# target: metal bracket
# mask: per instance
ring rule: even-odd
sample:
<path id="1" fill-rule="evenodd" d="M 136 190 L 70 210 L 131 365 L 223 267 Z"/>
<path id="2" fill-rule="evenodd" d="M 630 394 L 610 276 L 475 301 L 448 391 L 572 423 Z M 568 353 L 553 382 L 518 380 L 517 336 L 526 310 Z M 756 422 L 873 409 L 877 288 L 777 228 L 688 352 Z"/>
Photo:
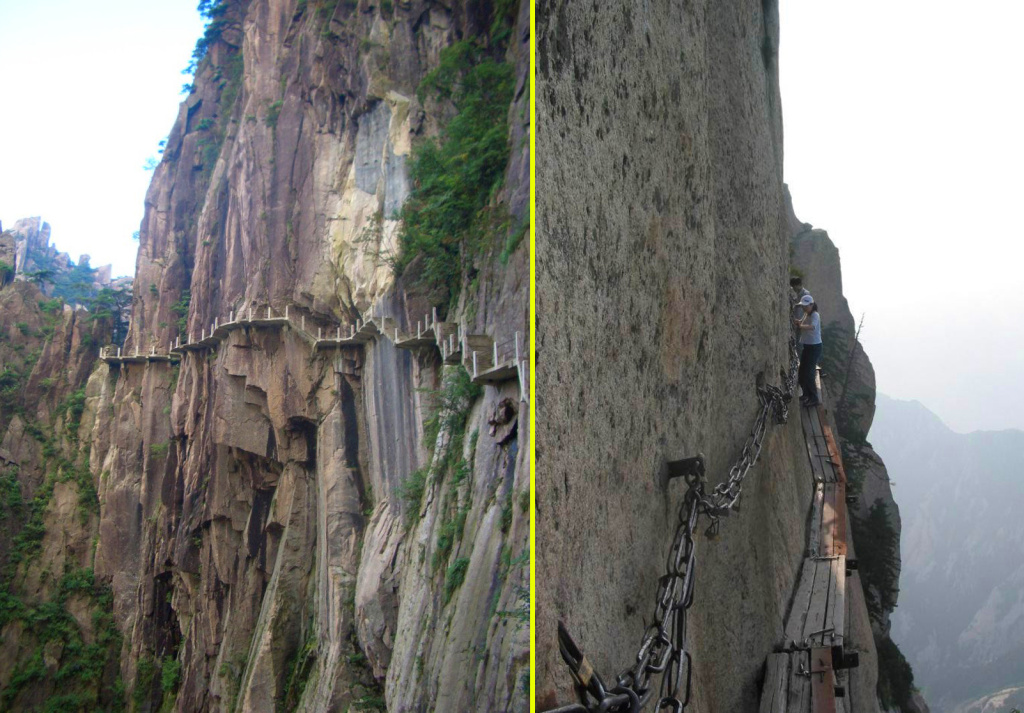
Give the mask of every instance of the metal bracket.
<path id="1" fill-rule="evenodd" d="M 859 652 L 847 652 L 842 645 L 836 645 L 832 647 L 832 660 L 833 670 L 839 670 L 850 669 L 859 667 Z"/>
<path id="2" fill-rule="evenodd" d="M 692 478 L 703 478 L 705 474 L 705 465 L 703 453 L 696 456 L 679 460 L 667 461 L 666 466 L 667 478 L 670 480 L 674 478 L 683 477 L 688 480 Z"/>

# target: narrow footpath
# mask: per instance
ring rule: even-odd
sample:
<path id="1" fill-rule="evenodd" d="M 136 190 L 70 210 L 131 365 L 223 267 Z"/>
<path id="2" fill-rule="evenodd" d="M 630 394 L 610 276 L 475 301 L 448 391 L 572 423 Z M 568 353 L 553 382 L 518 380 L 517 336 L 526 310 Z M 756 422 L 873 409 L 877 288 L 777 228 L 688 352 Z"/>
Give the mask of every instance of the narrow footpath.
<path id="1" fill-rule="evenodd" d="M 829 422 L 820 369 L 815 376 L 820 398 L 817 407 L 800 407 L 801 420 L 815 485 L 811 507 L 807 550 L 785 628 L 785 642 L 782 649 L 768 656 L 759 713 L 851 713 L 851 704 L 848 670 L 859 665 L 858 655 L 846 651 L 845 645 L 849 638 L 847 579 L 858 566 L 850 550 L 852 539 L 847 509 L 847 481 L 838 445 Z"/>

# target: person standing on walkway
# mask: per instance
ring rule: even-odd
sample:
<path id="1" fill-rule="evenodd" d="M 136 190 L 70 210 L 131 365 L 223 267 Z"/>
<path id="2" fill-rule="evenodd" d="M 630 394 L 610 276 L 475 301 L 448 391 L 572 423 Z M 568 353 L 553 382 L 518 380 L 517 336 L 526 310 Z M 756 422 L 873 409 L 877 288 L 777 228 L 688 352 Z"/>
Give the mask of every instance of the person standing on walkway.
<path id="1" fill-rule="evenodd" d="M 821 323 L 817 305 L 810 294 L 805 294 L 797 305 L 803 312 L 802 318 L 794 321 L 799 331 L 802 348 L 799 370 L 799 382 L 803 390 L 801 401 L 805 406 L 814 406 L 818 404 L 817 391 L 815 383 L 815 370 L 822 353 Z"/>
<path id="2" fill-rule="evenodd" d="M 793 319 L 798 321 L 803 319 L 804 311 L 800 302 L 802 298 L 810 294 L 802 285 L 802 277 L 795 276 L 790 279 L 790 286 L 795 296 L 795 302 L 793 302 Z"/>

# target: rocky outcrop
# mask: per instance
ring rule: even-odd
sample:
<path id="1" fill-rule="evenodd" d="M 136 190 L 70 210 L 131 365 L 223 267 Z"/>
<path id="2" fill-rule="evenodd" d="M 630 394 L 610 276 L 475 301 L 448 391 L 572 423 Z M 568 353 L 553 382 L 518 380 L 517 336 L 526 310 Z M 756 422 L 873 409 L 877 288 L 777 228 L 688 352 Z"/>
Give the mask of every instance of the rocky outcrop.
<path id="1" fill-rule="evenodd" d="M 90 255 L 81 255 L 77 263 L 66 253 L 60 252 L 55 246 L 50 244 L 51 227 L 39 217 L 18 220 L 10 233 L 14 241 L 14 261 L 9 263 L 15 267 L 17 279 L 33 279 L 38 282 L 46 295 L 55 295 L 55 288 L 72 279 L 85 281 L 87 286 L 94 292 L 107 287 L 116 288 L 131 288 L 131 278 L 112 279 L 112 267 L 108 265 L 97 268 L 90 268 Z M 33 273 L 41 273 L 40 277 L 33 277 Z M 7 262 L 1 255 L 0 260 Z"/>
<path id="2" fill-rule="evenodd" d="M 830 384 L 837 405 L 841 428 L 847 440 L 865 441 L 874 412 L 875 378 L 873 368 L 858 339 L 860 324 L 854 317 L 843 294 L 841 264 L 838 250 L 825 231 L 797 220 L 786 188 L 787 225 L 791 231 L 790 238 L 792 266 L 803 278 L 804 287 L 811 293 L 819 306 L 822 322 L 823 342 L 827 345 L 823 355 L 822 368 L 830 378 Z"/>
<path id="3" fill-rule="evenodd" d="M 897 604 L 901 566 L 900 555 L 901 519 L 885 464 L 866 438 L 874 419 L 876 391 L 873 367 L 858 338 L 860 329 L 843 294 L 840 253 L 825 231 L 797 220 L 787 188 L 785 201 L 788 227 L 796 230 L 790 237 L 792 266 L 818 304 L 822 322 L 823 355 L 821 363 L 822 377 L 826 379 L 851 494 L 857 497 L 851 508 L 855 551 L 859 550 L 860 568 L 853 577 L 853 596 L 871 619 L 863 619 L 858 643 L 866 664 L 852 674 L 861 679 L 861 690 L 878 690 L 884 708 L 898 707 L 906 713 L 927 711 L 923 700 L 915 702 L 910 669 L 890 635 L 890 617 Z"/>
<path id="4" fill-rule="evenodd" d="M 899 510 L 895 503 L 884 463 L 866 440 L 875 412 L 875 380 L 873 367 L 857 337 L 858 326 L 842 291 L 842 277 L 839 251 L 826 232 L 792 218 L 789 223 L 801 226 L 800 231 L 791 236 L 792 264 L 802 275 L 804 285 L 816 300 L 822 320 L 823 356 L 821 364 L 835 407 L 835 415 L 845 459 L 855 479 L 853 490 L 858 496 L 857 510 L 863 514 L 879 500 L 886 505 L 897 542 L 900 534 Z M 889 609 L 878 611 L 880 632 L 888 632 Z M 899 564 L 899 551 L 897 547 L 895 563 L 898 576 Z M 787 202 L 791 214 L 792 204 Z"/>
<path id="5" fill-rule="evenodd" d="M 528 683 L 529 418 L 516 379 L 482 387 L 432 346 L 404 351 L 384 336 L 361 346 L 314 352 L 297 329 L 235 329 L 216 348 L 189 352 L 179 361 L 98 365 L 87 379 L 80 431 L 100 506 L 84 535 L 97 584 L 107 587 L 122 643 L 117 670 L 128 706 L 138 711 L 391 710 L 526 710 Z M 511 63 L 519 84 L 509 111 L 511 159 L 492 210 L 526 215 L 528 5 L 233 0 L 217 6 L 192 91 L 184 101 L 147 195 L 125 352 L 146 351 L 209 332 L 211 323 L 250 308 L 289 311 L 310 329 L 354 324 L 376 309 L 407 334 L 434 307 L 447 322 L 500 339 L 527 332 L 528 251 L 503 239 L 465 255 L 455 303 L 437 303 L 409 266 L 398 280 L 391 266 L 399 242 L 396 212 L 413 188 L 408 177 L 413 147 L 445 126 L 454 112 L 444 98 L 416 90 L 424 76 L 442 61 L 442 50 L 461 38 L 476 42 L 488 56 Z M 15 707 L 27 707 L 43 693 L 26 686 Z"/>
<path id="6" fill-rule="evenodd" d="M 2 231 L 2 226 L 0 226 L 0 289 L 13 281 L 16 271 L 16 242 L 13 234 L 9 234 Z"/>

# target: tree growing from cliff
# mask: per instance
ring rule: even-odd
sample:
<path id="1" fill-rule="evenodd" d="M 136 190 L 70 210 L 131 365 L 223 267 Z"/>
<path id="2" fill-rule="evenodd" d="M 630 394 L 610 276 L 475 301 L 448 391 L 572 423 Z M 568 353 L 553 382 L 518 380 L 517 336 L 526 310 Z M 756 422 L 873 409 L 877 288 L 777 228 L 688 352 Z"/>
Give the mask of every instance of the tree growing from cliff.
<path id="1" fill-rule="evenodd" d="M 502 181 L 509 157 L 507 117 L 514 87 L 513 67 L 487 57 L 482 48 L 465 40 L 443 50 L 439 65 L 424 78 L 418 91 L 422 102 L 428 93 L 451 103 L 456 112 L 437 140 L 429 139 L 414 148 L 410 168 L 413 189 L 401 212 L 400 253 L 395 264 L 396 274 L 402 274 L 415 258 L 422 260 L 419 280 L 426 287 L 454 301 L 461 279 L 463 257 L 484 245 L 494 228 L 493 211 L 488 210 Z"/>
<path id="2" fill-rule="evenodd" d="M 207 20 L 203 35 L 197 42 L 188 66 L 183 70 L 182 74 L 194 75 L 200 63 L 205 57 L 209 49 L 219 38 L 227 23 L 224 16 L 228 7 L 227 3 L 222 0 L 200 0 L 197 9 L 200 15 Z M 187 83 L 186 87 L 191 91 L 192 85 Z"/>
<path id="3" fill-rule="evenodd" d="M 130 291 L 126 288 L 102 288 L 88 306 L 97 318 L 111 318 L 111 343 L 118 345 L 123 344 L 126 337 L 132 299 Z"/>

